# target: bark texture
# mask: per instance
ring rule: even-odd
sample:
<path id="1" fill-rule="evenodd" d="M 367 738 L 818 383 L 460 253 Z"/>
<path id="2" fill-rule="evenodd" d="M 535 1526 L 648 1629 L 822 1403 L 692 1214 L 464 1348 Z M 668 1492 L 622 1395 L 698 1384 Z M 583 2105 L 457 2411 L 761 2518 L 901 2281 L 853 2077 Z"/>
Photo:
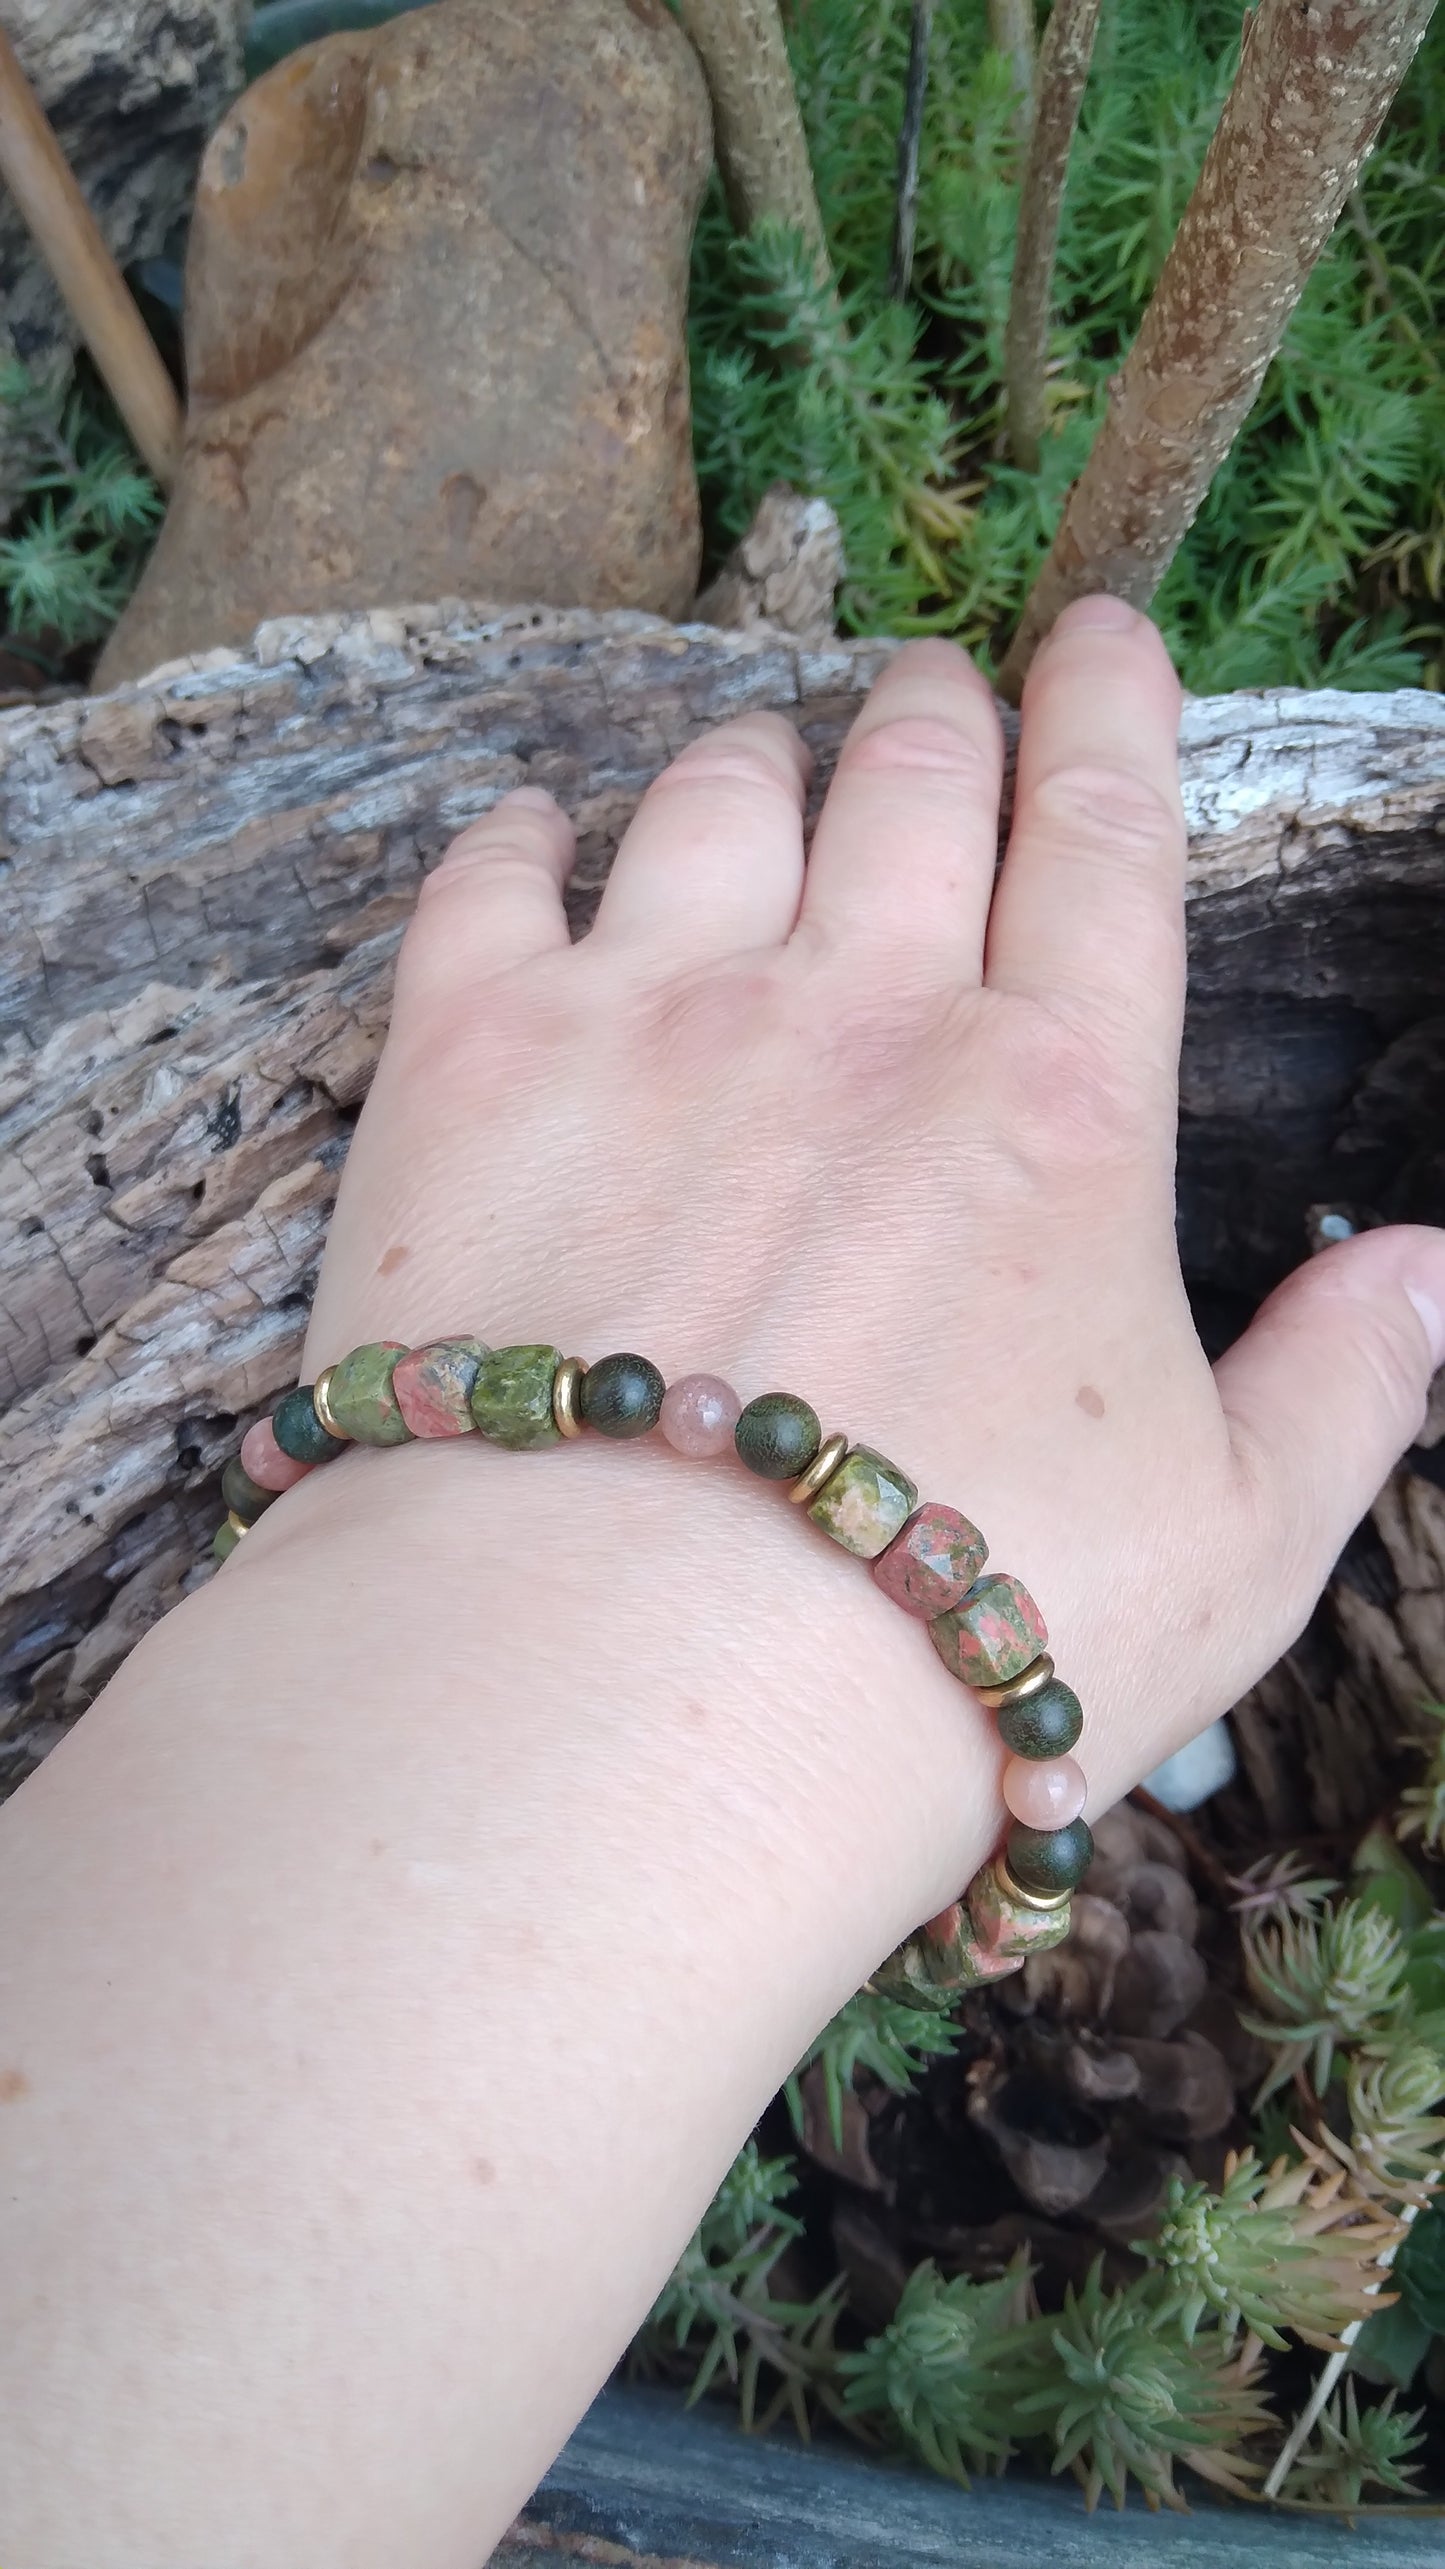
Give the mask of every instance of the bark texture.
<path id="1" fill-rule="evenodd" d="M 347 1139 L 383 1039 L 393 950 L 423 873 L 459 827 L 516 782 L 545 782 L 581 823 L 573 914 L 584 925 L 629 812 L 654 772 L 705 725 L 752 706 L 790 710 L 818 753 L 822 786 L 849 718 L 891 645 L 673 627 L 638 614 L 448 608 L 280 621 L 242 656 L 218 651 L 115 693 L 0 716 L 0 813 L 9 922 L 0 985 L 0 1380 L 0 1777 L 15 1781 L 90 1698 L 138 1633 L 196 1578 L 218 1509 L 216 1473 L 242 1427 L 294 1376 L 309 1295 Z M 1445 1214 L 1445 1024 L 1437 967 L 1445 894 L 1445 704 L 1435 697 L 1282 694 L 1191 702 L 1184 720 L 1193 994 L 1185 1057 L 1180 1196 L 1184 1258 L 1207 1333 L 1221 1341 L 1304 1248 L 1309 1207 L 1347 1202 L 1365 1217 Z M 1427 1684 L 1445 1689 L 1445 1450 L 1436 1445 L 1394 1487 L 1353 1549 L 1318 1626 L 1250 1706 L 1242 1725 L 1251 1809 L 1360 1810 Z"/>
<path id="2" fill-rule="evenodd" d="M 928 60 L 935 0 L 911 0 L 910 47 L 898 149 L 894 235 L 890 262 L 889 293 L 896 300 L 906 299 L 911 288 L 916 232 L 922 127 L 928 86 Z"/>
<path id="3" fill-rule="evenodd" d="M 1009 62 L 1016 99 L 1014 130 L 1020 146 L 1027 146 L 1034 116 L 1037 46 L 1035 0 L 987 0 L 991 43 Z"/>
<path id="4" fill-rule="evenodd" d="M 773 218 L 800 231 L 812 247 L 822 275 L 829 271 L 828 251 L 777 0 L 677 0 L 678 15 L 702 62 L 712 100 L 718 164 L 734 223 L 744 233 L 762 218 Z"/>
<path id="5" fill-rule="evenodd" d="M 1001 674 L 1002 691 L 1016 702 L 1032 654 L 1066 603 L 1082 594 L 1106 589 L 1142 608 L 1150 601 L 1257 394 L 1311 269 L 1324 247 L 1429 22 L 1435 0 L 1262 0 L 1245 27 L 1239 70 L 1139 332 L 1116 382 L 1094 448 L 1069 500 Z"/>
<path id="6" fill-rule="evenodd" d="M 1034 112 L 1023 172 L 1005 349 L 1006 427 L 1013 460 L 1029 471 L 1037 469 L 1045 423 L 1045 386 L 1056 252 L 1069 160 L 1097 30 L 1101 0 L 1056 0 L 1039 53 Z"/>

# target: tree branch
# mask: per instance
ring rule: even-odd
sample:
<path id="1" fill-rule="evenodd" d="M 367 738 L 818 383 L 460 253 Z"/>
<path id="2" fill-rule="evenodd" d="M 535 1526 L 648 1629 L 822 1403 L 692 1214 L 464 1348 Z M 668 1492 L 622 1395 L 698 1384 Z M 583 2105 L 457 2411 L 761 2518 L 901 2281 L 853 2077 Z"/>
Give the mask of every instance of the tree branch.
<path id="1" fill-rule="evenodd" d="M 1021 150 L 1028 146 L 1034 115 L 1036 76 L 1036 37 L 1035 0 L 988 0 L 989 31 L 993 48 L 1007 59 L 1012 73 L 1015 98 L 1014 130 Z"/>
<path id="2" fill-rule="evenodd" d="M 1429 22 L 1434 0 L 1263 0 L 1246 24 L 1239 70 L 1134 346 L 1114 384 L 1107 414 L 1028 603 L 999 682 L 1015 699 L 1038 643 L 1071 598 L 1105 589 L 1141 607 L 1149 603 L 1255 398 L 1312 267 L 1326 242 Z"/>
<path id="3" fill-rule="evenodd" d="M 1028 471 L 1037 470 L 1045 421 L 1044 395 L 1056 252 L 1068 164 L 1097 29 L 1101 0 L 1055 0 L 1039 56 L 1033 124 L 1023 171 L 1005 351 L 1006 426 L 1012 458 Z"/>
<path id="4" fill-rule="evenodd" d="M 899 142 L 896 216 L 889 284 L 890 295 L 896 300 L 905 300 L 910 292 L 915 244 L 921 137 L 928 82 L 928 56 L 935 0 L 912 0 L 909 61 Z"/>
<path id="5" fill-rule="evenodd" d="M 815 253 L 821 275 L 830 272 L 829 256 L 777 0 L 678 0 L 678 15 L 701 60 L 712 98 L 718 163 L 734 223 L 744 233 L 762 218 L 772 217 L 803 233 Z"/>

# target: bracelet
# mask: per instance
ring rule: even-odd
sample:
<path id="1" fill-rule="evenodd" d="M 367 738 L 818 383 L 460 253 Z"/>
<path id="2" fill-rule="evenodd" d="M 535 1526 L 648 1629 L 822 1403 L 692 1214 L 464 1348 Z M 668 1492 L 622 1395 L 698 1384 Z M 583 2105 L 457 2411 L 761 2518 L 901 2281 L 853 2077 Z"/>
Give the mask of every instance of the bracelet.
<path id="1" fill-rule="evenodd" d="M 868 1564 L 881 1591 L 924 1624 L 943 1663 L 995 1713 L 1008 1756 L 1002 1791 L 1012 1822 L 1004 1844 L 954 1903 L 907 1938 L 867 1986 L 914 2005 L 947 2009 L 961 1993 L 1003 1976 L 1068 1935 L 1071 1892 L 1093 1859 L 1084 1774 L 1070 1754 L 1083 1728 L 1079 1699 L 1056 1675 L 1043 1619 L 1024 1585 L 1007 1574 L 982 1575 L 989 1549 L 974 1524 L 949 1505 L 919 1501 L 916 1486 L 877 1450 L 822 1431 L 816 1411 L 794 1395 L 769 1392 L 744 1404 L 719 1377 L 693 1373 L 670 1385 L 650 1360 L 625 1352 L 588 1364 L 546 1344 L 491 1348 L 477 1338 L 457 1338 L 409 1349 L 393 1341 L 365 1344 L 280 1401 L 273 1415 L 254 1424 L 221 1479 L 228 1516 L 212 1546 L 223 1562 L 274 1498 L 352 1444 L 382 1446 L 474 1434 L 513 1450 L 543 1449 L 590 1431 L 626 1441 L 658 1429 L 674 1451 L 697 1459 L 731 1450 L 761 1479 L 789 1484 L 788 1496 L 832 1540 Z"/>

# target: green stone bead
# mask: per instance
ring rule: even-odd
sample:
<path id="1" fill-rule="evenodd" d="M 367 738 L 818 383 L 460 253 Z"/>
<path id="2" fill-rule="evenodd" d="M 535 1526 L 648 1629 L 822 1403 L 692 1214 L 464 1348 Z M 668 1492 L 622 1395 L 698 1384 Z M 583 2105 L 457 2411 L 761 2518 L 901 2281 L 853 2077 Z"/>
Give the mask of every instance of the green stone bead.
<path id="1" fill-rule="evenodd" d="M 584 1425 L 603 1435 L 623 1441 L 644 1435 L 657 1427 L 666 1388 L 664 1375 L 648 1360 L 633 1353 L 608 1355 L 589 1366 L 581 1381 L 578 1405 Z"/>
<path id="2" fill-rule="evenodd" d="M 898 1468 L 874 1450 L 861 1446 L 851 1449 L 806 1510 L 814 1522 L 837 1543 L 858 1558 L 875 1560 L 899 1533 L 917 1505 L 918 1490 Z"/>
<path id="3" fill-rule="evenodd" d="M 224 1563 L 243 1538 L 229 1522 L 223 1522 L 213 1538 L 212 1551 L 217 1563 Z"/>
<path id="4" fill-rule="evenodd" d="M 263 1489 L 253 1481 L 238 1458 L 233 1458 L 226 1466 L 222 1476 L 221 1491 L 226 1507 L 250 1525 L 272 1504 L 277 1493 Z"/>
<path id="5" fill-rule="evenodd" d="M 1042 1832 L 1017 1822 L 1011 1828 L 1005 1846 L 1005 1861 L 1015 1881 L 1025 1890 L 1048 1896 L 1073 1889 L 1087 1872 L 1094 1856 L 1094 1841 L 1087 1823 L 1080 1817 L 1061 1828 Z"/>
<path id="6" fill-rule="evenodd" d="M 1035 1693 L 999 1707 L 996 1717 L 1000 1736 L 1007 1749 L 1026 1759 L 1044 1760 L 1067 1753 L 1078 1742 L 1083 1726 L 1083 1712 L 1078 1698 L 1068 1686 L 1053 1678 Z"/>
<path id="7" fill-rule="evenodd" d="M 486 1439 L 516 1450 L 536 1450 L 561 1441 L 552 1410 L 553 1383 L 562 1358 L 560 1349 L 550 1345 L 528 1344 L 491 1350 L 480 1362 L 471 1395 L 471 1412 L 478 1430 Z"/>
<path id="8" fill-rule="evenodd" d="M 412 1440 L 391 1381 L 397 1365 L 408 1349 L 399 1342 L 372 1342 L 355 1349 L 332 1368 L 326 1387 L 326 1403 L 336 1423 L 352 1441 L 365 1446 L 391 1447 Z"/>
<path id="9" fill-rule="evenodd" d="M 331 1436 L 322 1425 L 315 1409 L 311 1386 L 306 1385 L 285 1396 L 273 1414 L 271 1423 L 278 1447 L 294 1460 L 311 1465 L 324 1463 L 344 1451 L 343 1443 Z"/>
<path id="10" fill-rule="evenodd" d="M 822 1441 L 821 1423 L 815 1411 L 802 1399 L 783 1393 L 771 1393 L 755 1398 L 743 1408 L 733 1435 L 737 1452 L 747 1469 L 769 1480 L 795 1479 L 815 1459 Z"/>

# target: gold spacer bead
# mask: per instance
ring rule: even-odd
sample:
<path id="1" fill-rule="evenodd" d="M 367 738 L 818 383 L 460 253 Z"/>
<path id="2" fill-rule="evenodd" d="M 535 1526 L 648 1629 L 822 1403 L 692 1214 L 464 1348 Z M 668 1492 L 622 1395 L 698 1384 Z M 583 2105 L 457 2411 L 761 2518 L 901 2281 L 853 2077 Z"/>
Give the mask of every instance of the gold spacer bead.
<path id="1" fill-rule="evenodd" d="M 243 1536 L 251 1530 L 247 1522 L 237 1514 L 235 1510 L 228 1511 L 227 1523 L 230 1529 L 239 1537 Z"/>
<path id="2" fill-rule="evenodd" d="M 1002 1895 L 1009 1901 L 1035 1912 L 1051 1914 L 1069 1906 L 1072 1898 L 1072 1888 L 1056 1894 L 1043 1894 L 1030 1891 L 1016 1881 L 1002 1855 L 992 1858 L 993 1867 Z"/>
<path id="3" fill-rule="evenodd" d="M 981 1703 L 994 1710 L 1030 1697 L 1043 1689 L 1055 1676 L 1055 1661 L 1046 1651 L 1016 1677 L 998 1686 L 974 1689 Z"/>
<path id="4" fill-rule="evenodd" d="M 812 1462 L 791 1485 L 788 1492 L 790 1503 L 802 1507 L 816 1497 L 846 1458 L 849 1450 L 849 1438 L 840 1432 L 834 1432 L 822 1444 Z"/>
<path id="5" fill-rule="evenodd" d="M 312 1397 L 317 1416 L 325 1431 L 337 1441 L 354 1441 L 346 1430 L 336 1422 L 330 1408 L 328 1396 L 330 1381 L 337 1366 L 331 1364 L 322 1371 L 312 1388 Z"/>
<path id="6" fill-rule="evenodd" d="M 559 1366 L 554 1377 L 552 1396 L 552 1412 L 554 1422 L 563 1438 L 576 1438 L 584 1433 L 584 1424 L 578 1412 L 578 1398 L 583 1377 L 588 1369 L 584 1360 L 568 1356 Z"/>

